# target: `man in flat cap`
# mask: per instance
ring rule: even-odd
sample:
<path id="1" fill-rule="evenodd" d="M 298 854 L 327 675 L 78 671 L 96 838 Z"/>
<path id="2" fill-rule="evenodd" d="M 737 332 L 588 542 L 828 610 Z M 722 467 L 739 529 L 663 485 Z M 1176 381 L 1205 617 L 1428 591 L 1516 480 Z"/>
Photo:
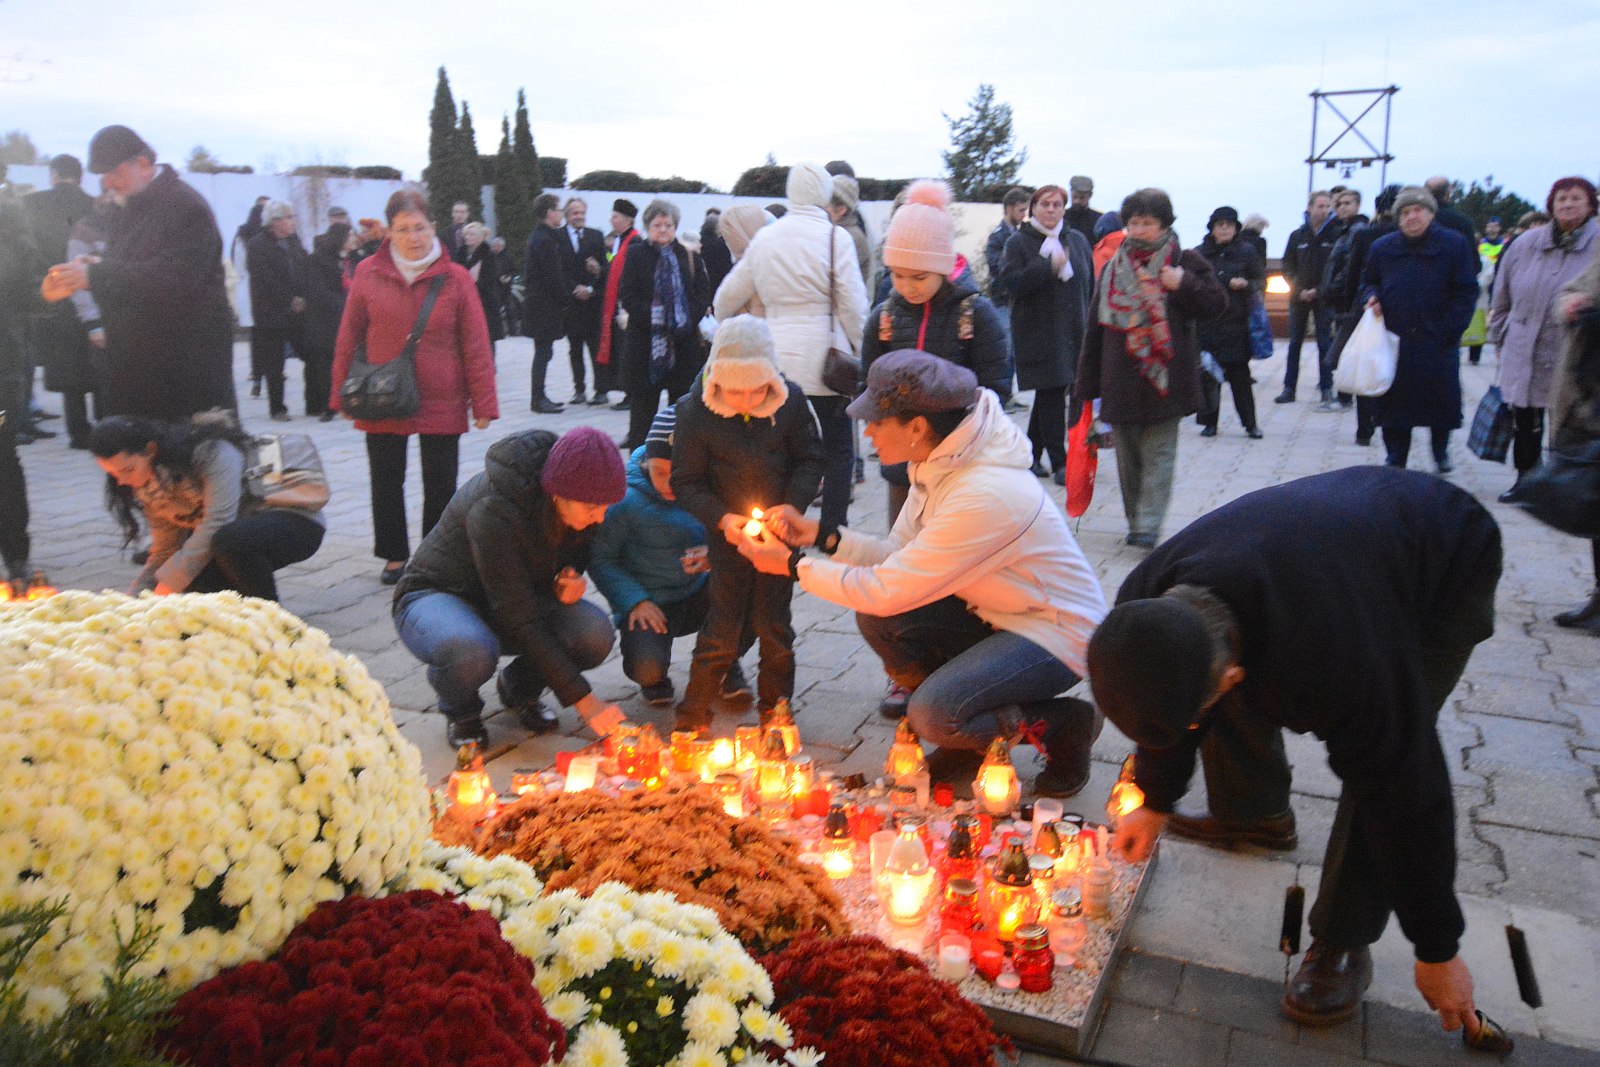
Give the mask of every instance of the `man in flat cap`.
<path id="1" fill-rule="evenodd" d="M 233 318 L 225 288 L 221 239 L 214 215 L 204 199 L 181 180 L 171 165 L 157 165 L 155 150 L 126 125 L 104 127 L 90 140 L 89 165 L 121 209 L 114 217 L 104 256 L 82 256 L 50 268 L 41 290 L 47 300 L 61 300 L 80 290 L 91 290 L 99 306 L 108 341 L 106 374 L 97 415 L 127 414 L 176 422 L 212 408 L 236 409 L 232 372 Z"/>
<path id="2" fill-rule="evenodd" d="M 1095 188 L 1092 178 L 1076 174 L 1069 179 L 1070 205 L 1065 213 L 1064 218 L 1067 226 L 1083 235 L 1092 249 L 1096 243 L 1095 226 L 1102 214 L 1089 206 Z"/>
<path id="3" fill-rule="evenodd" d="M 1261 489 L 1204 516 L 1160 546 L 1127 577 L 1114 607 L 1089 642 L 1086 665 L 1099 710 L 1137 744 L 1134 776 L 1147 799 L 1118 825 L 1117 846 L 1128 860 L 1144 859 L 1163 829 L 1207 843 L 1294 848 L 1296 837 L 1281 728 L 1314 734 L 1326 744 L 1330 767 L 1343 783 L 1310 925 L 1313 942 L 1283 999 L 1283 1012 L 1302 1024 L 1326 1027 L 1356 1013 L 1372 977 L 1371 946 L 1394 915 L 1415 949 L 1415 985 L 1449 1030 L 1479 1031 L 1470 972 L 1458 953 L 1466 922 L 1454 891 L 1456 856 L 1453 786 L 1435 722 L 1477 644 L 1493 633 L 1502 552 L 1499 526 L 1469 494 L 1439 478 L 1393 468 L 1354 467 Z M 1178 813 L 1198 753 L 1203 758 L 1210 812 Z M 1329 566 L 1306 567 L 1307 551 Z"/>

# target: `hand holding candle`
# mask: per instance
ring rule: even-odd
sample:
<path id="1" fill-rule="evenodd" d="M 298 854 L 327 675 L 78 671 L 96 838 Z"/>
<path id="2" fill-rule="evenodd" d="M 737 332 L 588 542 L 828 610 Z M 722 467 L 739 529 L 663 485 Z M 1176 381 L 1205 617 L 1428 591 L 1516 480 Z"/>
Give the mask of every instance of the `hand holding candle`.
<path id="1" fill-rule="evenodd" d="M 751 519 L 743 525 L 743 533 L 745 537 L 757 541 L 764 540 L 765 528 L 762 522 L 763 512 L 761 508 L 752 508 Z"/>

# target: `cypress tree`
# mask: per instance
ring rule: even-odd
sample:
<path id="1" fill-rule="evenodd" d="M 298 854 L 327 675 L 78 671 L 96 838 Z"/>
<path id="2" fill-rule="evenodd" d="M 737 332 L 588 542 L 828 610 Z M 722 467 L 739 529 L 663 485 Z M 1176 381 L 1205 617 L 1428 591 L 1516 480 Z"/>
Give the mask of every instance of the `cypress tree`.
<path id="1" fill-rule="evenodd" d="M 518 89 L 512 150 L 517 171 L 522 177 L 528 192 L 529 202 L 543 192 L 539 162 L 531 131 L 524 89 Z"/>
<path id="2" fill-rule="evenodd" d="M 448 184 L 448 177 L 454 154 L 458 117 L 446 70 L 442 65 L 438 70 L 436 90 L 430 116 L 428 163 L 422 174 L 424 184 L 428 187 L 436 218 L 439 212 L 439 200 L 448 194 L 442 187 Z M 446 203 L 443 208 L 443 221 L 448 222 L 450 204 Z"/>
<path id="3" fill-rule="evenodd" d="M 495 158 L 493 195 L 496 219 L 496 234 L 505 240 L 507 250 L 517 264 L 521 264 L 528 236 L 532 232 L 531 203 L 525 180 L 517 167 L 513 151 L 509 119 L 502 118 L 502 138 Z"/>
<path id="4" fill-rule="evenodd" d="M 443 205 L 447 218 L 451 204 L 457 201 L 463 201 L 469 206 L 469 218 L 479 220 L 483 219 L 482 176 L 474 128 L 469 105 L 463 100 L 460 121 L 457 129 L 453 157 L 454 161 L 453 176 L 456 186 L 450 204 Z M 435 203 L 436 210 L 441 206 Z"/>

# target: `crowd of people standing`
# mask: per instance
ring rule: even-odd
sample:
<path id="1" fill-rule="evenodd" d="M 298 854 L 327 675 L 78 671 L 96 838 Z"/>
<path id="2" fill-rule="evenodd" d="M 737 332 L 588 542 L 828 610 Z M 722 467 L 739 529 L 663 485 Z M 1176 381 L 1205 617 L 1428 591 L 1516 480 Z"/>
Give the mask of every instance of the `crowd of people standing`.
<path id="1" fill-rule="evenodd" d="M 623 718 L 584 678 L 622 637 L 624 669 L 651 705 L 672 703 L 672 640 L 695 639 L 675 729 L 707 733 L 718 698 L 749 696 L 739 657 L 759 644 L 755 705 L 764 725 L 795 697 L 794 590 L 846 607 L 886 673 L 882 715 L 914 724 L 937 780 L 968 777 L 993 739 L 1030 737 L 1047 759 L 1033 793 L 1067 798 L 1081 790 L 1106 715 L 1135 742 L 1147 806 L 1118 838 L 1125 855 L 1140 859 L 1163 828 L 1205 841 L 1294 846 L 1281 726 L 1318 734 L 1344 784 L 1308 955 L 1283 1004 L 1302 1023 L 1337 1023 L 1359 1004 L 1374 941 L 1392 909 L 1418 949 L 1417 985 L 1447 1023 L 1475 1028 L 1453 892 L 1452 801 L 1432 722 L 1492 625 L 1501 547 L 1495 520 L 1462 490 L 1406 468 L 1414 429 L 1428 427 L 1436 472 L 1451 471 L 1450 433 L 1462 424 L 1460 348 L 1495 344 L 1516 438 L 1511 503 L 1542 452 L 1547 411 L 1554 442 L 1600 439 L 1597 363 L 1566 326 L 1595 318 L 1600 294 L 1595 185 L 1578 177 L 1554 183 L 1543 222 L 1521 220 L 1514 240 L 1476 232 L 1447 202 L 1448 183 L 1385 188 L 1369 221 L 1354 189 L 1314 192 L 1282 258 L 1290 291 L 1288 364 L 1278 403 L 1294 403 L 1306 330 L 1316 336 L 1319 410 L 1357 409 L 1356 442 L 1382 434 L 1387 468 L 1353 468 L 1246 496 L 1163 542 L 1184 419 L 1217 438 L 1224 383 L 1248 440 L 1262 439 L 1252 387 L 1267 275 L 1263 222 L 1217 206 L 1197 247 L 1184 247 L 1166 191 L 1142 187 L 1100 214 L 1088 177 L 1007 192 L 981 281 L 957 249 L 949 188 L 926 180 L 904 189 L 875 252 L 848 164 L 791 166 L 785 205 L 733 207 L 688 232 L 674 203 L 613 201 L 609 235 L 587 226 L 588 204 L 541 195 L 519 272 L 462 204 L 440 230 L 422 191 L 394 192 L 380 223 L 337 211 L 306 252 L 290 204 L 262 198 L 242 234 L 252 293 L 251 377 L 274 423 L 290 422 L 283 361 L 303 360 L 306 416 L 350 419 L 365 438 L 374 542 L 398 640 L 425 665 L 451 745 L 486 741 L 484 684 L 535 733 L 560 728 L 547 694 L 603 737 Z M 112 125 L 91 141 L 88 170 L 104 177 L 101 201 L 82 193 L 77 159 L 56 157 L 57 186 L 22 214 L 0 208 L 0 238 L 35 252 L 0 269 L 7 311 L 41 295 L 32 337 L 74 353 L 58 372 L 71 445 L 93 452 L 129 547 L 150 536 L 133 589 L 161 594 L 225 589 L 276 599 L 275 571 L 313 557 L 327 530 L 321 506 L 265 497 L 254 474 L 268 440 L 239 426 L 221 238 L 210 210 L 132 129 Z M 1064 479 L 1067 429 L 1081 418 L 1110 426 L 1130 546 L 1151 551 L 1110 604 L 1045 481 Z M 530 409 L 548 416 L 566 408 L 547 394 L 556 340 L 566 340 L 576 403 L 628 411 L 623 442 L 591 426 L 510 434 L 488 448 L 484 469 L 458 488 L 460 436 L 500 418 L 495 345 L 512 331 L 533 339 Z M 14 578 L 29 554 L 17 432 L 40 433 L 14 374 L 0 429 L 0 553 Z M 1359 405 L 1333 391 L 1341 349 L 1368 312 L 1399 338 L 1393 388 Z M 366 365 L 410 364 L 419 401 L 394 417 L 354 417 L 344 389 Z M 879 538 L 849 527 L 860 424 L 889 484 L 889 531 Z M 1310 588 L 1294 552 L 1313 534 L 1337 545 L 1340 573 Z M 1374 689 L 1359 700 L 1299 669 L 1312 630 L 1340 683 L 1365 673 Z M 423 520 L 414 552 L 404 491 L 411 437 L 419 441 Z M 1175 810 L 1197 757 L 1214 783 L 1209 815 Z M 1600 593 L 1556 622 L 1600 633 Z M 1374 601 L 1371 579 L 1403 568 L 1419 579 Z M 1025 433 L 1011 417 L 1016 391 L 1033 394 Z M 1401 830 L 1382 819 L 1397 804 L 1419 815 Z M 1410 884 L 1392 874 L 1402 854 L 1421 872 Z M 1307 603 L 1320 604 L 1313 628 L 1291 624 Z M 586 597 L 592 571 L 609 611 Z M 1097 704 L 1068 694 L 1089 678 Z M 6 320 L 6 359 L 23 346 Z"/>

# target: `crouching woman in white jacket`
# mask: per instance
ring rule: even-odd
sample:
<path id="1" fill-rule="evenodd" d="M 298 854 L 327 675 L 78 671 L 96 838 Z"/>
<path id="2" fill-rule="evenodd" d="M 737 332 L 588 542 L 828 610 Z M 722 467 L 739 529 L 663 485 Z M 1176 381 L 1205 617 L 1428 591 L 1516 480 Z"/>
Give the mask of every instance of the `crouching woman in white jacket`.
<path id="1" fill-rule="evenodd" d="M 805 591 L 856 611 L 859 629 L 895 681 L 914 691 L 906 714 L 921 737 L 939 746 L 929 760 L 934 779 L 957 780 L 972 775 L 991 741 L 1041 723 L 1047 766 L 1033 785 L 1036 796 L 1072 796 L 1088 779 L 1089 753 L 1103 720 L 1086 701 L 1060 696 L 1084 677 L 1087 641 L 1107 610 L 1102 588 L 1067 526 L 1064 515 L 1029 471 L 1032 450 L 993 392 L 979 387 L 972 371 L 918 350 L 901 350 L 872 363 L 865 392 L 849 406 L 848 415 L 864 421 L 884 463 L 908 462 L 912 489 L 891 534 L 882 538 L 809 520 L 789 506 L 774 511 L 762 539 L 744 538 L 739 550 L 761 571 L 791 574 Z"/>

